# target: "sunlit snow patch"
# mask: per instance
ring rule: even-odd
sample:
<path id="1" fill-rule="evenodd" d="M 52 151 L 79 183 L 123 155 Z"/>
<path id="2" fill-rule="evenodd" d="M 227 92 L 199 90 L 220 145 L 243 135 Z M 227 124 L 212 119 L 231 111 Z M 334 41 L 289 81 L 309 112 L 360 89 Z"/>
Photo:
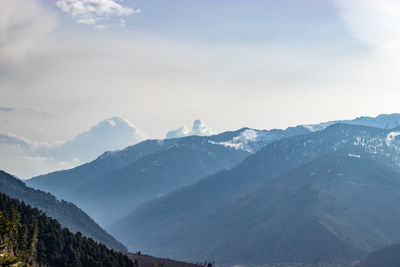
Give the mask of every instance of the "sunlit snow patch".
<path id="1" fill-rule="evenodd" d="M 274 138 L 271 134 L 266 131 L 259 131 L 251 129 L 246 129 L 237 136 L 228 141 L 218 142 L 214 142 L 210 141 L 210 143 L 222 145 L 224 146 L 233 148 L 237 150 L 242 150 L 246 151 L 250 153 L 254 153 L 256 149 L 254 145 L 258 142 L 271 142 L 275 139 Z"/>
<path id="2" fill-rule="evenodd" d="M 361 158 L 361 156 L 356 154 L 349 154 L 351 153 L 347 154 L 347 156 L 357 158 Z"/>
<path id="3" fill-rule="evenodd" d="M 400 135 L 400 132 L 391 132 L 387 135 L 386 139 L 386 143 L 388 146 L 392 144 L 392 143 L 396 138 L 396 137 Z"/>

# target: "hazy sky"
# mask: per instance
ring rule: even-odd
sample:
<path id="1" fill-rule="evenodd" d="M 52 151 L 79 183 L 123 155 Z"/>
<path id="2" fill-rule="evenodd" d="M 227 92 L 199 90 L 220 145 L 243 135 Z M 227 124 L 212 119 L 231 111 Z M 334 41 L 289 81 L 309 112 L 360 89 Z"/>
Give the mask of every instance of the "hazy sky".
<path id="1" fill-rule="evenodd" d="M 399 112 L 400 86 L 399 66 L 400 58 L 400 2 L 396 0 L 215 0 L 58 0 L 0 0 L 0 132 L 8 132 L 34 140 L 44 141 L 67 140 L 105 118 L 116 115 L 127 118 L 150 137 L 163 138 L 167 131 L 184 125 L 190 127 L 194 119 L 201 118 L 215 132 L 240 128 L 246 126 L 265 129 L 368 115 Z"/>

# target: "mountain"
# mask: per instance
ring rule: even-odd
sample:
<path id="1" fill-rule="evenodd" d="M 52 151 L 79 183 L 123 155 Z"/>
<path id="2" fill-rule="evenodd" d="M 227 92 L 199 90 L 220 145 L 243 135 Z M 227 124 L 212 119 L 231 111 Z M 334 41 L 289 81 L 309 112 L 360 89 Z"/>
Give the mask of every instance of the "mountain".
<path id="1" fill-rule="evenodd" d="M 91 215 L 100 224 L 107 225 L 128 214 L 134 207 L 140 203 L 181 187 L 192 184 L 203 177 L 221 170 L 231 168 L 244 159 L 250 153 L 240 150 L 210 143 L 207 138 L 196 136 L 192 136 L 179 139 L 171 139 L 163 141 L 149 140 L 121 151 L 107 153 L 90 163 L 69 171 L 60 172 L 35 178 L 26 182 L 30 185 L 47 191 L 54 192 L 58 196 L 71 201 L 77 204 Z"/>
<path id="2" fill-rule="evenodd" d="M 101 243 L 105 244 L 110 248 L 121 251 L 127 251 L 126 247 L 116 240 L 104 230 L 92 219 L 84 212 L 73 204 L 62 200 L 58 200 L 51 194 L 28 187 L 22 182 L 4 171 L 0 171 L 0 191 L 14 198 L 16 198 L 28 204 L 41 210 L 51 217 L 58 220 L 64 228 L 65 226 L 71 231 L 75 233 L 80 232 L 86 236 L 90 237 Z"/>
<path id="3" fill-rule="evenodd" d="M 105 151 L 121 149 L 137 143 L 146 139 L 146 135 L 126 119 L 119 117 L 113 117 L 102 121 L 88 130 L 78 135 L 71 140 L 62 142 L 53 142 L 53 143 L 33 141 L 10 133 L 0 133 L 0 149 L 4 152 L 0 159 L 0 168 L 8 168 L 8 171 L 12 171 L 20 177 L 31 177 L 38 174 L 74 166 L 91 161 L 97 157 Z"/>
<path id="4" fill-rule="evenodd" d="M 233 167 L 242 161 L 249 155 L 271 141 L 282 138 L 307 132 L 305 128 L 290 128 L 286 130 L 276 130 L 266 131 L 244 128 L 237 131 L 224 133 L 212 136 L 191 136 L 180 138 L 161 140 L 148 140 L 119 151 L 105 153 L 92 162 L 69 170 L 52 173 L 34 178 L 26 181 L 30 186 L 50 192 L 61 198 L 70 200 L 78 205 L 102 225 L 106 226 L 129 214 L 136 206 L 143 202 L 160 196 L 176 189 L 193 184 L 205 176 Z"/>
<path id="5" fill-rule="evenodd" d="M 25 204 L 0 192 L 0 265 L 3 266 L 102 266 L 119 266 L 136 266 L 127 256 L 109 249 L 104 245 L 97 243 L 93 239 L 85 237 L 79 232 L 75 234 L 71 233 L 67 228 L 62 228 L 58 222 L 37 209 Z"/>
<path id="6" fill-rule="evenodd" d="M 259 130 L 244 128 L 237 131 L 227 132 L 210 136 L 192 136 L 162 140 L 148 140 L 119 151 L 105 153 L 95 160 L 91 162 L 72 169 L 35 177 L 27 182 L 30 186 L 50 192 L 61 198 L 71 201 L 77 204 L 103 226 L 108 226 L 117 220 L 127 215 L 139 204 L 185 186 L 191 185 L 205 176 L 233 167 L 249 155 L 255 153 L 272 142 L 291 137 L 315 132 L 316 126 L 312 129 L 303 125 L 282 130 L 277 129 L 269 130 Z M 376 118 L 352 120 L 347 123 L 395 126 L 397 114 L 381 115 Z M 193 128 L 205 129 L 202 122 L 197 122 Z"/>
<path id="7" fill-rule="evenodd" d="M 128 216 L 111 227 L 110 231 L 132 249 L 137 249 L 162 256 L 195 261 L 209 259 L 222 263 L 310 262 L 347 261 L 360 258 L 370 251 L 400 239 L 400 232 L 396 222 L 400 219 L 400 210 L 396 204 L 400 199 L 400 179 L 399 170 L 400 141 L 396 129 L 386 130 L 376 128 L 341 124 L 335 124 L 324 130 L 280 140 L 271 143 L 230 170 L 220 172 L 200 180 L 195 185 L 181 189 L 143 204 L 138 207 Z"/>
<path id="8" fill-rule="evenodd" d="M 386 130 L 396 128 L 400 126 L 400 114 L 394 113 L 392 114 L 382 114 L 375 117 L 371 117 L 365 116 L 361 117 L 351 120 L 342 120 L 332 121 L 315 124 L 301 125 L 311 131 L 317 131 L 322 130 L 334 124 L 345 124 L 374 127 Z"/>
<path id="9" fill-rule="evenodd" d="M 213 264 L 209 265 L 206 263 L 189 263 L 181 261 L 178 261 L 170 259 L 158 258 L 138 252 L 139 253 L 128 253 L 126 254 L 130 260 L 131 260 L 136 264 L 141 267 L 153 267 L 157 266 L 168 267 L 200 267 L 213 266 L 211 265 Z"/>
<path id="10" fill-rule="evenodd" d="M 357 267 L 387 267 L 400 266 L 400 243 L 394 243 L 396 244 L 389 245 L 376 251 L 371 252 L 367 256 Z"/>

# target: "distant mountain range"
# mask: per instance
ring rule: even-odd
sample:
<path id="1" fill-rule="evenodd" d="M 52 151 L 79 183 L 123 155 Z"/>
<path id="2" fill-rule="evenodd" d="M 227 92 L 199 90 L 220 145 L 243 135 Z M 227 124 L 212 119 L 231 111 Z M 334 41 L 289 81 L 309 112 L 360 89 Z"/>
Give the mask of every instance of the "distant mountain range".
<path id="1" fill-rule="evenodd" d="M 139 204 L 184 186 L 191 185 L 203 177 L 221 170 L 231 168 L 243 160 L 249 153 L 245 151 L 210 143 L 207 137 L 192 136 L 180 139 L 156 140 L 149 140 L 120 151 L 105 153 L 94 161 L 70 170 L 57 172 L 37 177 L 27 181 L 30 186 L 54 193 L 57 196 L 74 202 L 87 212 L 99 223 L 106 226 L 127 215 Z"/>
<path id="2" fill-rule="evenodd" d="M 56 200 L 54 196 L 48 193 L 28 187 L 21 181 L 15 178 L 11 175 L 5 172 L 0 170 L 0 191 L 14 198 L 16 198 L 28 204 L 41 210 L 51 217 L 58 220 L 63 227 L 67 227 L 72 233 L 80 232 L 86 236 L 94 239 L 99 242 L 105 244 L 110 248 L 121 251 L 127 251 L 126 247 L 116 240 L 104 230 L 92 219 L 83 211 L 70 202 Z"/>
<path id="3" fill-rule="evenodd" d="M 232 132 L 225 132 L 221 134 L 212 136 L 191 136 L 173 139 L 157 140 L 148 140 L 122 150 L 113 152 L 106 152 L 94 161 L 69 170 L 56 172 L 36 177 L 26 181 L 30 186 L 50 192 L 61 198 L 71 200 L 93 217 L 97 222 L 106 227 L 127 215 L 139 204 L 185 186 L 193 184 L 202 178 L 222 170 L 230 169 L 242 161 L 249 155 L 274 140 L 310 132 L 302 127 L 283 130 L 264 131 L 245 128 Z"/>
<path id="4" fill-rule="evenodd" d="M 400 218 L 400 209 L 396 206 L 400 198 L 400 177 L 399 172 L 400 144 L 396 129 L 388 130 L 360 126 L 337 124 L 317 132 L 274 141 L 232 169 L 204 178 L 192 186 L 181 189 L 141 205 L 130 215 L 112 227 L 111 232 L 132 249 L 139 248 L 153 254 L 188 260 L 212 259 L 222 263 L 308 262 L 347 261 L 361 258 L 370 251 L 400 239 L 400 229 L 397 222 Z"/>
<path id="5" fill-rule="evenodd" d="M 331 125 L 340 123 L 345 124 L 355 125 L 366 126 L 374 127 L 384 129 L 392 129 L 400 126 L 400 114 L 395 113 L 393 114 L 382 114 L 376 117 L 369 117 L 367 116 L 359 117 L 353 120 L 343 120 L 331 121 L 317 124 L 301 125 L 311 131 L 316 131 L 324 129 Z"/>
<path id="6" fill-rule="evenodd" d="M 258 130 L 247 128 L 210 136 L 190 136 L 160 140 L 148 140 L 118 151 L 104 153 L 94 161 L 72 169 L 35 177 L 27 182 L 30 186 L 51 192 L 57 196 L 74 202 L 126 244 L 132 250 L 141 250 L 156 255 L 192 261 L 215 260 L 222 263 L 309 262 L 339 261 L 344 262 L 361 258 L 373 250 L 400 240 L 400 233 L 395 225 L 400 217 L 400 211 L 395 204 L 399 202 L 400 138 L 400 114 L 390 114 L 372 118 L 368 117 L 293 127 L 283 130 Z"/>
<path id="7" fill-rule="evenodd" d="M 220 171 L 234 167 L 249 155 L 258 151 L 263 147 L 274 141 L 298 135 L 306 134 L 323 129 L 335 122 L 314 125 L 302 125 L 281 130 L 277 129 L 269 130 L 259 130 L 247 128 L 211 136 L 192 136 L 161 140 L 149 140 L 119 151 L 105 153 L 93 161 L 69 170 L 56 172 L 39 176 L 27 181 L 30 186 L 50 192 L 61 198 L 71 200 L 92 216 L 97 222 L 106 227 L 127 215 L 139 204 L 185 186 L 193 184 L 204 177 Z M 381 126 L 385 128 L 396 126 L 400 119 L 400 114 L 382 115 L 375 118 L 364 117 L 349 121 L 341 121 L 349 123 Z M 199 126 L 194 128 L 203 128 Z"/>

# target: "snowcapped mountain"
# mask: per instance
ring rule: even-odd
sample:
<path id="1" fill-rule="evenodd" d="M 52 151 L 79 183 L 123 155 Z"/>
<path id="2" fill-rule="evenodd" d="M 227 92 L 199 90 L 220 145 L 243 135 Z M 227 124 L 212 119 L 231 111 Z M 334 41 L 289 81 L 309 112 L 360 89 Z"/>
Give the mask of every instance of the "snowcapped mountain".
<path id="1" fill-rule="evenodd" d="M 246 151 L 252 153 L 254 153 L 271 142 L 285 138 L 301 134 L 305 134 L 307 133 L 321 131 L 334 124 L 344 124 L 366 126 L 384 129 L 392 129 L 400 126 L 400 114 L 383 114 L 376 117 L 360 117 L 353 120 L 341 120 L 325 122 L 317 124 L 300 125 L 296 127 L 290 127 L 285 130 L 274 129 L 272 130 L 261 130 L 246 128 L 244 128 L 236 132 L 236 135 L 232 136 L 232 138 L 214 143 Z"/>
<path id="2" fill-rule="evenodd" d="M 395 113 L 393 114 L 382 114 L 376 117 L 366 117 L 368 116 L 359 117 L 353 120 L 341 120 L 326 122 L 316 124 L 300 125 L 313 132 L 325 129 L 331 125 L 339 123 L 355 125 L 366 126 L 374 127 L 384 129 L 392 129 L 400 126 L 400 114 Z"/>
<path id="3" fill-rule="evenodd" d="M 133 249 L 139 248 L 162 256 L 199 261 L 211 258 L 222 263 L 251 263 L 256 264 L 264 262 L 316 262 L 336 260 L 354 260 L 374 249 L 398 240 L 400 236 L 397 226 L 400 212 L 396 204 L 400 199 L 399 191 L 400 149 L 400 128 L 386 130 L 372 127 L 343 124 L 335 124 L 323 130 L 286 138 L 272 142 L 231 169 L 203 178 L 193 185 L 176 191 L 140 205 L 128 216 L 108 229 Z M 253 133 L 243 130 L 244 140 L 255 140 Z"/>
<path id="4" fill-rule="evenodd" d="M 119 117 L 112 117 L 100 122 L 86 131 L 78 135 L 69 141 L 48 143 L 35 141 L 9 133 L 0 133 L 0 147 L 3 153 L 0 157 L 0 167 L 14 173 L 20 177 L 31 177 L 39 174 L 62 169 L 70 168 L 92 160 L 105 151 L 118 150 L 137 143 L 146 139 L 146 135 L 134 125 L 126 119 Z"/>
<path id="5" fill-rule="evenodd" d="M 148 140 L 124 149 L 105 153 L 92 162 L 77 167 L 73 169 L 42 175 L 26 182 L 33 187 L 48 191 L 59 197 L 67 199 L 76 203 L 102 224 L 107 225 L 118 217 L 121 217 L 142 202 L 191 184 L 206 176 L 223 170 L 230 169 L 250 155 L 256 153 L 273 142 L 296 136 L 302 136 L 321 132 L 302 126 L 298 126 L 285 129 L 261 130 L 246 128 L 235 131 L 224 132 L 218 135 L 204 136 L 190 136 L 160 140 Z M 373 139 L 358 135 L 352 140 L 341 140 L 331 145 L 339 148 L 342 142 L 353 142 L 370 149 L 378 155 L 383 156 L 391 150 L 395 153 L 399 148 L 397 138 L 397 131 L 391 131 L 386 134 Z M 115 121 L 105 121 L 98 128 L 109 128 Z M 321 123 L 320 130 L 327 126 Z M 370 131 L 381 130 L 372 127 Z M 125 208 L 115 209 L 116 206 Z M 203 124 L 197 122 L 198 126 Z M 397 164 L 392 160 L 393 165 Z"/>
<path id="6" fill-rule="evenodd" d="M 285 130 L 276 129 L 268 130 L 260 130 L 248 128 L 243 128 L 237 131 L 231 132 L 227 132 L 217 135 L 209 137 L 210 141 L 209 142 L 213 144 L 217 144 L 233 148 L 238 150 L 242 150 L 250 153 L 254 153 L 260 150 L 261 148 L 274 141 L 293 136 L 297 135 L 306 134 L 310 132 L 309 130 L 303 127 L 290 127 Z"/>

